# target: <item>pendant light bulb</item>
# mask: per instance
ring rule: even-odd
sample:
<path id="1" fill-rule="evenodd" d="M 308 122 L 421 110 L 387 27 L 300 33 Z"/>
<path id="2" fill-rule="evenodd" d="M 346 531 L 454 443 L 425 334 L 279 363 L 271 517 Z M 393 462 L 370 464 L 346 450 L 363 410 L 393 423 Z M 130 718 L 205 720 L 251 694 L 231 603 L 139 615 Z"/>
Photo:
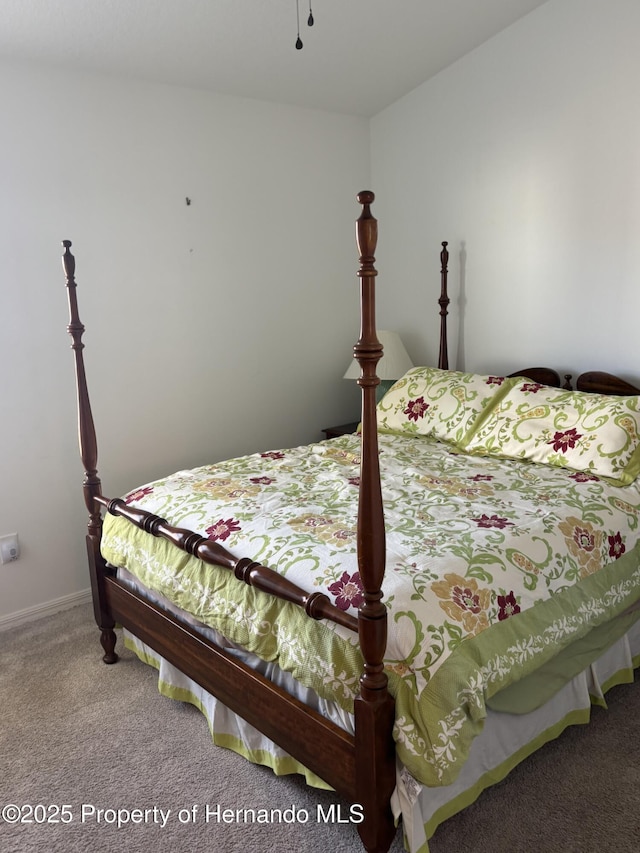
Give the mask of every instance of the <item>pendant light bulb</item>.
<path id="1" fill-rule="evenodd" d="M 300 37 L 300 33 L 299 32 L 300 28 L 299 17 L 299 0 L 296 0 L 296 5 L 297 27 L 297 39 L 295 45 L 296 50 L 301 50 L 303 47 L 303 43 Z"/>

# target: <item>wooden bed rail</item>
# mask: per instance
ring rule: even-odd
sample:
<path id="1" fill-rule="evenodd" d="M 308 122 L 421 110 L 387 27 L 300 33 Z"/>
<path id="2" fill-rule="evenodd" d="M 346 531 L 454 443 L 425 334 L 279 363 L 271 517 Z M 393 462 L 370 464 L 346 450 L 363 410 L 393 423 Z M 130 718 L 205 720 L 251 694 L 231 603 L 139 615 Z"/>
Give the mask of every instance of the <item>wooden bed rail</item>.
<path id="1" fill-rule="evenodd" d="M 123 517 L 145 532 L 165 539 L 181 550 L 192 555 L 206 563 L 233 571 L 236 577 L 248 585 L 299 606 L 314 620 L 326 619 L 354 631 L 358 632 L 358 619 L 336 607 L 324 593 L 316 592 L 308 593 L 272 569 L 247 558 L 238 558 L 219 544 L 188 529 L 175 527 L 159 516 L 139 508 L 128 505 L 121 499 L 109 499 L 98 494 L 94 499 L 113 515 Z"/>

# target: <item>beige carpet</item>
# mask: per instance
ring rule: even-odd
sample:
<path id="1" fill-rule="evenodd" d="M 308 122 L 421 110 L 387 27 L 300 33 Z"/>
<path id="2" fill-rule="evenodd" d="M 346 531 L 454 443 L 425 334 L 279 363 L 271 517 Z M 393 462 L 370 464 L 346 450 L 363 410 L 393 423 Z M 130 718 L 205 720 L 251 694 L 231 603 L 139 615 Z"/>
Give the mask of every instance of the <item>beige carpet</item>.
<path id="1" fill-rule="evenodd" d="M 295 851 L 356 853 L 362 849 L 353 825 L 317 821 L 319 805 L 327 816 L 334 796 L 308 788 L 296 777 L 279 777 L 211 744 L 204 719 L 197 710 L 158 695 L 153 672 L 119 644 L 122 659 L 116 666 L 105 666 L 90 608 L 83 606 L 0 633 L 0 806 L 35 804 L 31 822 L 12 826 L 0 820 L 1 853 L 73 853 L 104 850 L 128 853 L 176 853 L 199 850 L 233 853 L 243 851 Z M 481 796 L 478 802 L 440 827 L 430 844 L 431 853 L 636 853 L 640 848 L 640 688 L 637 684 L 618 687 L 609 693 L 609 711 L 595 708 L 590 726 L 575 727 L 520 766 L 509 778 Z M 206 823 L 206 805 L 212 810 L 220 808 L 275 809 L 297 809 L 297 822 L 276 824 L 217 823 L 214 810 Z M 119 808 L 130 811 L 140 822 L 118 826 L 112 822 Z M 392 849 L 396 853 L 403 849 L 399 832 Z"/>

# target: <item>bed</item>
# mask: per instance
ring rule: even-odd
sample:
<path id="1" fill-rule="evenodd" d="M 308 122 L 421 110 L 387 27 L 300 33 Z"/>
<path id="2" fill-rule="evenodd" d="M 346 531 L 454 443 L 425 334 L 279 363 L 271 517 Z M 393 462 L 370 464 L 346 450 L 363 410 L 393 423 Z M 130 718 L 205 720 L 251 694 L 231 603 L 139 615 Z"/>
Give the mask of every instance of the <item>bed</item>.
<path id="1" fill-rule="evenodd" d="M 371 212 L 373 193 L 361 192 L 357 230 L 361 298 L 360 337 L 353 350 L 361 368 L 362 418 L 359 433 L 301 448 L 274 451 L 184 472 L 138 487 L 122 498 L 105 498 L 97 471 L 97 443 L 88 395 L 71 242 L 63 241 L 78 396 L 80 451 L 85 471 L 84 496 L 89 515 L 87 545 L 95 615 L 107 664 L 117 662 L 115 624 L 122 624 L 137 655 L 158 667 L 169 694 L 195 701 L 204 711 L 214 703 L 223 722 L 219 742 L 282 772 L 302 772 L 310 783 L 333 788 L 349 802 L 365 849 L 382 853 L 390 847 L 400 815 L 409 850 L 424 850 L 435 827 L 567 724 L 586 719 L 589 705 L 639 663 L 640 515 L 640 389 L 601 371 L 580 376 L 575 391 L 550 368 L 532 368 L 504 376 L 477 376 L 447 369 L 447 244 L 441 249 L 441 341 L 438 367 L 410 370 L 376 406 L 376 365 L 383 353 L 375 332 L 376 221 Z"/>

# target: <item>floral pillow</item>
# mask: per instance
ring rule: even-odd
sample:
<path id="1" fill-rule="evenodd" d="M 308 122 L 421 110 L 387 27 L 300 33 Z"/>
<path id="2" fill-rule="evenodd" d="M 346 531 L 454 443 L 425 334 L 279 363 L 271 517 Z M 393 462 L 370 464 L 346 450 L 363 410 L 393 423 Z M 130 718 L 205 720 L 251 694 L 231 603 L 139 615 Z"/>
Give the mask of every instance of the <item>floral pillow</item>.
<path id="1" fill-rule="evenodd" d="M 512 385 L 482 421 L 470 430 L 461 446 L 470 453 L 531 460 L 608 478 L 620 485 L 630 484 L 640 474 L 640 397 L 619 397 L 550 388 L 521 378 Z"/>
<path id="2" fill-rule="evenodd" d="M 486 376 L 427 367 L 417 367 L 410 370 L 394 384 L 378 404 L 377 409 L 378 429 L 383 432 L 397 432 L 429 436 L 456 444 L 461 442 L 489 407 L 495 405 L 515 381 L 498 376 Z"/>

